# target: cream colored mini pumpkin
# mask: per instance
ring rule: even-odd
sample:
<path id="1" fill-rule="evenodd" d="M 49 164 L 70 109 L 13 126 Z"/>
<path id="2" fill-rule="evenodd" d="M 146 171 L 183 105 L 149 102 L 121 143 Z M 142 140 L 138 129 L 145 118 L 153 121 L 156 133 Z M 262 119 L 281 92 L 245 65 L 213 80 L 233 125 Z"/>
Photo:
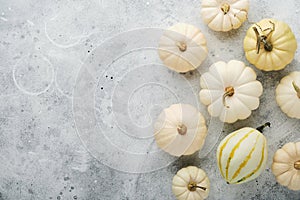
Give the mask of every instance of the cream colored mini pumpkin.
<path id="1" fill-rule="evenodd" d="M 210 188 L 210 184 L 209 179 L 206 174 L 203 170 L 193 166 L 188 166 L 190 167 L 183 168 L 177 172 L 177 173 L 174 177 L 172 183 L 172 190 L 177 200 L 202 200 L 207 198 L 209 194 Z"/>
<path id="2" fill-rule="evenodd" d="M 224 31 L 222 32 L 228 31 L 239 28 L 242 24 L 247 18 L 248 11 L 249 7 L 249 1 L 247 0 L 202 0 L 202 2 L 201 15 L 203 20 L 212 30 L 219 31 Z"/>
<path id="3" fill-rule="evenodd" d="M 209 68 L 209 72 L 204 73 L 201 77 L 200 82 L 201 87 L 200 96 L 200 100 L 203 104 L 208 106 L 208 111 L 212 117 L 219 117 L 222 122 L 232 123 L 238 120 L 245 119 L 251 115 L 251 111 L 258 108 L 259 104 L 259 98 L 261 95 L 263 90 L 262 85 L 259 81 L 256 80 L 256 73 L 250 67 L 246 67 L 244 63 L 240 61 L 232 60 L 227 63 L 222 61 L 215 63 Z"/>
<path id="4" fill-rule="evenodd" d="M 286 76 L 281 80 L 279 85 L 277 86 L 276 93 L 276 100 L 282 111 L 288 115 L 289 117 L 294 118 L 300 119 L 300 71 L 295 71 Z"/>
<path id="5" fill-rule="evenodd" d="M 261 134 L 258 130 L 251 128 L 247 127 L 238 130 L 230 134 L 222 140 L 218 147 L 217 152 L 217 161 L 219 169 L 223 178 L 230 184 L 238 184 L 247 182 L 256 178 L 260 175 L 265 168 L 268 155 L 267 146 L 267 142 L 265 136 Z M 267 124 L 259 128 L 262 128 L 270 124 Z"/>
<path id="6" fill-rule="evenodd" d="M 208 52 L 205 37 L 199 29 L 192 25 L 180 23 L 171 27 L 165 31 L 159 42 L 159 55 L 164 64 L 171 69 L 177 72 L 183 73 L 188 71 L 195 70 L 204 61 L 207 56 Z"/>
<path id="7" fill-rule="evenodd" d="M 244 50 L 247 58 L 250 63 L 254 65 L 259 69 L 266 71 L 281 70 L 293 60 L 297 46 L 297 42 L 293 33 L 289 26 L 285 23 L 274 19 L 264 19 L 259 22 L 251 26 L 248 30 L 245 37 L 244 42 Z"/>
<path id="8" fill-rule="evenodd" d="M 186 104 L 174 104 L 164 110 L 159 116 L 154 126 L 155 134 L 155 139 L 158 146 L 170 154 L 175 156 L 188 155 L 192 154 L 201 149 L 204 143 L 207 134 L 207 130 L 204 117 L 202 115 L 197 109 L 190 105 Z"/>
<path id="9" fill-rule="evenodd" d="M 281 149 L 277 150 L 273 158 L 272 171 L 273 173 L 276 177 L 277 182 L 284 186 L 288 187 L 291 190 L 300 190 L 300 142 L 296 142 L 298 143 L 288 143 L 284 145 Z"/>

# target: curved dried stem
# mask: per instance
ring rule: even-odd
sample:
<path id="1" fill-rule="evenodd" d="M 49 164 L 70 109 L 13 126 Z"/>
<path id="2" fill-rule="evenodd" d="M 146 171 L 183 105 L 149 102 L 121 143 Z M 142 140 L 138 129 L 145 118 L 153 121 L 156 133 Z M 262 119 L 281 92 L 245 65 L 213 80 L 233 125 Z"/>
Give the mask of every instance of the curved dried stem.
<path id="1" fill-rule="evenodd" d="M 264 129 L 264 128 L 269 127 L 271 127 L 271 123 L 269 122 L 268 122 L 263 125 L 256 128 L 256 130 L 257 130 L 262 133 Z"/>
<path id="2" fill-rule="evenodd" d="M 197 189 L 201 189 L 205 191 L 208 189 L 206 187 L 198 186 L 197 183 L 193 182 L 190 182 L 188 185 L 188 189 L 191 191 L 196 191 Z"/>
<path id="3" fill-rule="evenodd" d="M 223 105 L 228 108 L 230 107 L 226 104 L 226 98 L 229 97 L 233 96 L 234 94 L 234 88 L 231 86 L 225 88 L 225 93 L 223 95 L 223 100 L 222 98 L 223 102 Z"/>
<path id="4" fill-rule="evenodd" d="M 293 80 L 292 84 L 297 94 L 298 98 L 300 98 L 300 89 Z"/>

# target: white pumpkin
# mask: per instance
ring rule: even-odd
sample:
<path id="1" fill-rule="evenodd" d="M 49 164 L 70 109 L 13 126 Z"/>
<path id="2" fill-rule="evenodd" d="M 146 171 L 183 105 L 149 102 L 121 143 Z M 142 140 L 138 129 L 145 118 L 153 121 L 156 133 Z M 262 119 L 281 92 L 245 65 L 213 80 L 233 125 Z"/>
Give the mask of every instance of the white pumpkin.
<path id="1" fill-rule="evenodd" d="M 242 24 L 247 18 L 248 11 L 249 7 L 249 1 L 247 0 L 202 0 L 201 11 L 201 15 L 203 20 L 209 27 L 210 28 L 215 31 L 222 31 L 224 32 L 239 28 Z"/>
<path id="2" fill-rule="evenodd" d="M 199 29 L 192 25 L 180 23 L 171 27 L 165 31 L 161 38 L 159 42 L 159 50 L 158 50 L 160 58 L 166 66 L 175 71 L 180 73 L 184 73 L 195 69 L 200 66 L 200 65 L 205 59 L 207 57 L 208 51 L 205 37 Z"/>
<path id="3" fill-rule="evenodd" d="M 209 71 L 203 74 L 200 79 L 201 90 L 199 96 L 200 94 L 200 100 L 203 104 L 208 106 L 208 111 L 212 117 L 219 117 L 222 122 L 232 123 L 238 120 L 245 119 L 251 115 L 251 111 L 258 108 L 259 104 L 259 97 L 261 96 L 263 89 L 262 84 L 256 80 L 256 73 L 250 67 L 246 67 L 244 63 L 240 61 L 232 60 L 227 63 L 221 61 L 213 64 L 209 69 Z"/>
<path id="4" fill-rule="evenodd" d="M 257 130 L 252 128 L 247 127 L 238 130 L 230 134 L 223 139 L 219 145 L 217 151 L 217 161 L 219 169 L 223 178 L 230 184 L 238 184 L 247 182 L 256 178 L 260 175 L 265 168 L 268 156 L 267 145 L 266 137 Z M 267 124 L 259 128 L 262 128 L 268 125 L 269 127 L 269 122 Z"/>
<path id="5" fill-rule="evenodd" d="M 276 89 L 276 100 L 282 111 L 287 114 L 288 117 L 300 119 L 300 71 L 295 71 L 284 77 L 280 82 Z"/>
<path id="6" fill-rule="evenodd" d="M 187 104 L 174 104 L 164 110 L 159 116 L 154 126 L 155 135 L 154 135 L 157 145 L 165 151 L 174 156 L 188 155 L 192 154 L 201 149 L 204 143 L 207 133 L 207 129 L 204 118 L 198 110 L 192 106 Z"/>
<path id="7" fill-rule="evenodd" d="M 288 187 L 291 190 L 296 190 L 300 191 L 300 142 L 295 143 L 291 142 L 286 144 L 281 148 L 282 149 L 277 150 L 273 158 L 272 171 L 273 173 L 276 177 L 277 182 L 284 186 Z"/>
<path id="8" fill-rule="evenodd" d="M 210 188 L 210 184 L 209 179 L 206 174 L 203 170 L 193 166 L 188 166 L 190 167 L 183 168 L 177 172 L 177 173 L 174 177 L 172 183 L 172 190 L 177 200 L 202 200 L 207 198 L 209 194 Z"/>

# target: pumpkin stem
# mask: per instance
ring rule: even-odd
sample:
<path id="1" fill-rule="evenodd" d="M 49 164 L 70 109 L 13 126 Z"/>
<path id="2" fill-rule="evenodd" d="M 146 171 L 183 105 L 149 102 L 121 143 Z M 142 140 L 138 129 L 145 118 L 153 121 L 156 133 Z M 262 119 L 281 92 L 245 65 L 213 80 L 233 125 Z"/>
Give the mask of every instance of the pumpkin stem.
<path id="1" fill-rule="evenodd" d="M 294 88 L 297 93 L 298 98 L 300 98 L 300 89 L 293 80 L 292 84 Z"/>
<path id="2" fill-rule="evenodd" d="M 228 108 L 230 107 L 226 105 L 226 97 L 230 97 L 234 95 L 234 88 L 231 86 L 225 88 L 225 92 L 223 96 L 223 105 Z"/>
<path id="3" fill-rule="evenodd" d="M 300 170 L 300 160 L 299 160 L 294 163 L 294 167 L 296 170 Z"/>
<path id="4" fill-rule="evenodd" d="M 223 10 L 224 15 L 225 15 L 229 12 L 230 8 L 230 5 L 226 3 L 224 3 L 221 7 L 222 12 Z"/>
<path id="5" fill-rule="evenodd" d="M 186 43 L 182 42 L 177 42 L 176 45 L 179 49 L 182 53 L 183 52 L 186 51 L 187 47 Z"/>
<path id="6" fill-rule="evenodd" d="M 263 125 L 256 128 L 256 130 L 257 130 L 262 133 L 265 127 L 269 127 L 272 125 L 270 124 L 272 123 L 268 122 Z"/>
<path id="7" fill-rule="evenodd" d="M 177 130 L 180 135 L 185 135 L 187 132 L 187 127 L 183 124 L 177 126 Z"/>
<path id="8" fill-rule="evenodd" d="M 188 189 L 191 191 L 196 191 L 197 188 L 201 189 L 205 191 L 208 189 L 206 187 L 198 186 L 196 182 L 191 181 L 188 185 Z"/>

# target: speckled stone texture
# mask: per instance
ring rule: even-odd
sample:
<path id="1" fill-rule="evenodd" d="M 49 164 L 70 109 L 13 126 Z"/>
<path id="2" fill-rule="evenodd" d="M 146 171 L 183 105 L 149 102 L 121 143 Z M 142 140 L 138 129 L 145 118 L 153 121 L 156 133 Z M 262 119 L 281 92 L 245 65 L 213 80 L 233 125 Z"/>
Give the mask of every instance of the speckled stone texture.
<path id="1" fill-rule="evenodd" d="M 291 191 L 277 184 L 270 168 L 274 152 L 284 144 L 291 141 L 299 141 L 300 127 L 299 120 L 290 119 L 281 112 L 275 102 L 275 88 L 282 77 L 295 70 L 300 70 L 298 50 L 293 62 L 284 70 L 277 72 L 263 72 L 250 65 L 256 72 L 264 88 L 260 106 L 248 119 L 229 125 L 210 118 L 204 106 L 198 102 L 199 76 L 215 61 L 237 59 L 248 63 L 245 58 L 242 43 L 246 31 L 251 23 L 267 17 L 272 17 L 288 22 L 300 43 L 300 29 L 299 20 L 300 2 L 289 0 L 250 0 L 249 20 L 240 29 L 225 33 L 214 32 L 204 25 L 200 16 L 200 0 L 117 0 L 113 1 L 103 0 L 22 0 L 0 0 L 0 194 L 0 200 L 72 199 L 87 200 L 175 200 L 171 190 L 171 182 L 175 173 L 184 166 L 195 165 L 206 171 L 211 181 L 211 191 L 209 199 L 300 199 L 300 193 Z M 266 170 L 256 180 L 240 185 L 227 185 L 217 169 L 215 152 L 218 144 L 228 133 L 244 126 L 256 127 L 270 120 L 273 126 L 265 131 L 269 144 L 269 156 Z M 176 159 L 160 151 L 153 140 L 152 123 L 163 108 L 178 102 L 189 103 L 198 107 L 206 118 L 209 131 L 206 143 L 202 152 Z M 210 55 L 196 73 L 179 75 L 162 66 L 157 54 L 156 43 L 162 30 L 178 22 L 190 23 L 200 28 L 206 36 Z"/>

